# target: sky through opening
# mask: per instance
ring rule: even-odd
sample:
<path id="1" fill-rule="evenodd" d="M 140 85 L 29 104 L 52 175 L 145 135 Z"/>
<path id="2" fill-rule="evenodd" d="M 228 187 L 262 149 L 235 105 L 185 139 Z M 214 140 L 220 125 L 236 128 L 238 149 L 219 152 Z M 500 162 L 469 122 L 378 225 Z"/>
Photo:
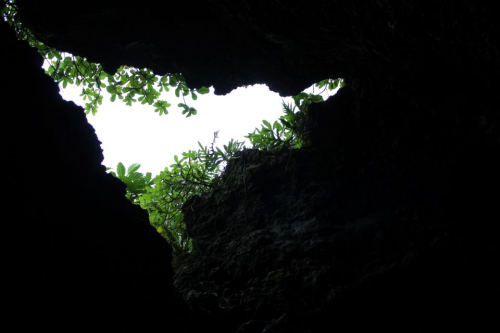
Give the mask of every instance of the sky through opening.
<path id="1" fill-rule="evenodd" d="M 129 106 L 117 99 L 114 103 L 110 101 L 110 96 L 105 90 L 101 92 L 104 98 L 95 115 L 86 115 L 89 122 L 94 128 L 102 147 L 104 158 L 103 165 L 114 170 L 120 161 L 127 167 L 133 163 L 141 164 L 139 172 L 151 172 L 154 177 L 167 167 L 174 163 L 174 155 L 180 156 L 189 150 L 198 150 L 198 141 L 204 146 L 210 146 L 214 139 L 214 133 L 218 132 L 215 145 L 221 147 L 232 139 L 244 142 L 249 149 L 252 145 L 244 136 L 254 131 L 256 127 L 260 128 L 263 118 L 272 123 L 283 114 L 282 103 L 293 104 L 292 97 L 282 97 L 271 91 L 264 84 L 245 87 L 241 87 L 224 96 L 215 95 L 211 86 L 209 94 L 199 95 L 197 100 L 187 99 L 187 104 L 197 109 L 197 114 L 187 118 L 176 105 L 183 102 L 182 98 L 176 97 L 173 90 L 162 93 L 161 99 L 166 100 L 172 104 L 167 115 L 160 115 L 154 111 L 153 106 L 137 102 Z M 60 93 L 63 98 L 83 107 L 86 103 L 80 95 L 82 88 L 75 85 L 68 85 L 65 89 L 60 84 Z M 325 100 L 336 92 L 328 91 L 322 94 Z M 312 87 L 304 91 L 319 93 Z"/>

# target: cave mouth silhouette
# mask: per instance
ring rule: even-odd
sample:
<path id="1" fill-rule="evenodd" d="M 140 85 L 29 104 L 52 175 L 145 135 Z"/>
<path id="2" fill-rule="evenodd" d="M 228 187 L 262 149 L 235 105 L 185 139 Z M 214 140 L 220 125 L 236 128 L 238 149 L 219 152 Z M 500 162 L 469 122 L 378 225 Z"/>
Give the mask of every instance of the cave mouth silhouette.
<path id="1" fill-rule="evenodd" d="M 132 8 L 92 0 L 68 16 L 69 8 L 50 0 L 40 7 L 18 0 L 24 23 L 47 44 L 101 62 L 110 68 L 119 63 L 151 68 L 160 73 L 177 67 L 195 87 L 212 84 L 222 94 L 244 84 L 263 83 L 283 95 L 293 95 L 325 77 L 342 77 L 350 84 L 324 103 L 310 107 L 309 120 L 311 149 L 271 153 L 248 150 L 227 167 L 224 185 L 212 193 L 191 199 L 186 207 L 186 222 L 195 247 L 192 253 L 172 259 L 171 249 L 149 224 L 146 212 L 126 201 L 124 185 L 105 173 L 99 141 L 80 108 L 61 100 L 56 85 L 42 73 L 39 55 L 18 40 L 3 21 L 0 35 L 7 52 L 0 52 L 7 82 L 1 83 L 4 100 L 23 102 L 4 112 L 3 126 L 5 188 L 9 189 L 9 200 L 4 202 L 4 299 L 7 321 L 19 325 L 67 329 L 66 322 L 126 328 L 139 321 L 146 332 L 159 325 L 151 320 L 151 306 L 175 331 L 188 332 L 216 328 L 222 332 L 319 332 L 325 328 L 356 331 L 383 327 L 390 332 L 413 332 L 467 329 L 485 331 L 498 328 L 497 285 L 499 175 L 498 85 L 498 23 L 490 6 L 465 1 L 424 4 L 371 1 L 309 3 L 318 10 L 303 11 L 295 3 L 218 1 L 196 7 L 189 3 L 171 3 L 170 13 L 191 11 L 189 16 L 172 16 L 168 27 L 158 3 Z M 141 39 L 142 47 L 125 51 L 125 44 Z M 182 47 L 169 49 L 180 38 Z M 300 14 L 300 24 L 288 17 Z M 34 309 L 26 321 L 26 309 Z"/>

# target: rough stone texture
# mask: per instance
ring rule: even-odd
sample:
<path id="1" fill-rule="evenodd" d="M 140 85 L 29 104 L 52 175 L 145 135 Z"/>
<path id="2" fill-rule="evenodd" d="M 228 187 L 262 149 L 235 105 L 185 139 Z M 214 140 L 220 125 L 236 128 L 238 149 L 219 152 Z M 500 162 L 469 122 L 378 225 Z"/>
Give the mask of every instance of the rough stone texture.
<path id="1" fill-rule="evenodd" d="M 497 271 L 498 244 L 499 150 L 498 132 L 493 136 L 488 131 L 498 120 L 496 115 L 466 117 L 460 114 L 475 104 L 475 98 L 463 98 L 460 107 L 451 115 L 428 116 L 434 125 L 429 126 L 407 115 L 404 122 L 395 122 L 396 112 L 377 117 L 378 123 L 369 122 L 361 124 L 355 119 L 341 119 L 351 113 L 352 92 L 346 88 L 329 101 L 311 112 L 319 114 L 334 110 L 336 125 L 330 135 L 338 135 L 337 144 L 319 149 L 320 144 L 304 150 L 267 153 L 249 150 L 230 163 L 225 173 L 223 187 L 204 197 L 195 197 L 184 206 L 189 233 L 194 239 L 194 252 L 190 255 L 174 259 L 176 270 L 176 285 L 196 307 L 211 311 L 233 325 L 234 332 L 241 325 L 240 332 L 259 332 L 266 327 L 273 332 L 321 332 L 324 326 L 343 331 L 363 331 L 376 327 L 391 332 L 438 332 L 463 329 L 489 329 L 498 324 L 496 298 L 498 294 Z M 202 304 L 194 297 L 200 293 L 214 295 L 212 300 Z M 224 310 L 212 311 L 213 304 L 218 302 Z M 489 126 L 480 124 L 485 117 L 491 122 Z"/>
<path id="2" fill-rule="evenodd" d="M 425 3 L 414 1 L 246 1 L 174 2 L 163 8 L 158 1 L 142 1 L 140 6 L 128 7 L 116 1 L 87 1 L 76 10 L 56 1 L 19 1 L 22 18 L 41 40 L 60 49 L 83 55 L 112 71 L 122 64 L 151 68 L 158 74 L 182 71 L 191 87 L 214 86 L 220 95 L 244 84 L 265 83 L 282 95 L 293 94 L 321 79 L 343 77 L 349 85 L 326 103 L 311 108 L 307 119 L 311 146 L 305 150 L 268 153 L 245 151 L 228 166 L 222 187 L 207 196 L 193 198 L 185 206 L 186 221 L 195 246 L 194 252 L 175 258 L 175 284 L 200 323 L 217 325 L 220 332 L 302 332 L 345 331 L 383 330 L 393 332 L 491 331 L 500 328 L 498 299 L 500 295 L 498 267 L 500 177 L 499 84 L 499 28 L 494 9 L 478 1 L 436 1 Z M 98 167 L 102 157 L 71 148 L 68 143 L 88 142 L 86 148 L 98 151 L 96 136 L 87 129 L 83 115 L 70 126 L 40 113 L 16 113 L 11 128 L 20 128 L 21 119 L 35 119 L 25 127 L 25 137 L 36 138 L 32 145 L 18 144 L 9 149 L 17 173 L 8 183 L 18 198 L 32 192 L 34 179 L 23 177 L 33 170 L 31 161 L 51 161 L 37 164 L 37 175 L 56 169 L 65 176 L 50 178 L 50 184 L 79 193 L 89 191 L 109 217 L 130 218 L 133 207 L 124 203 L 116 188 Z M 14 233 L 30 245 L 25 253 L 40 249 L 21 273 L 44 264 L 46 255 L 58 252 L 43 242 L 52 231 L 35 222 L 42 211 L 45 221 L 63 208 L 67 216 L 76 216 L 87 237 L 99 237 L 101 246 L 116 238 L 115 228 L 87 224 L 96 217 L 81 207 L 92 207 L 66 194 L 57 208 L 36 196 L 26 202 L 37 210 L 24 208 L 26 199 L 13 209 L 28 215 L 23 220 L 27 227 Z M 31 82 L 31 91 L 55 95 L 42 83 Z M 114 257 L 115 245 L 96 252 Z M 148 233 L 137 234 L 133 240 L 150 242 Z M 121 243 L 127 257 L 139 253 Z M 111 272 L 113 267 L 102 261 L 99 268 Z M 63 286 L 67 279 L 53 281 L 52 286 Z M 90 179 L 108 179 L 92 187 Z M 66 235 L 52 244 L 68 244 Z M 172 273 L 168 271 L 166 285 L 170 286 Z M 25 102 L 35 103 L 41 98 L 31 98 Z M 167 321 L 178 317 L 164 314 Z M 20 188 L 18 179 L 28 182 Z M 85 279 L 96 270 L 88 269 Z M 51 138 L 45 144 L 38 138 Z M 104 204 L 109 197 L 115 203 Z"/>

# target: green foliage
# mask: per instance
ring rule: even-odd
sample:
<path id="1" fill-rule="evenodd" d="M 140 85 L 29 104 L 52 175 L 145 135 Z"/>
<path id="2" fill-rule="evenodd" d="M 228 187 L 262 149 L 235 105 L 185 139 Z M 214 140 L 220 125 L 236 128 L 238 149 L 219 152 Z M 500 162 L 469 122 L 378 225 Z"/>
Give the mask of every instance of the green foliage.
<path id="1" fill-rule="evenodd" d="M 301 112 L 307 113 L 309 106 L 314 103 L 319 103 L 324 101 L 323 97 L 320 95 L 327 91 L 332 91 L 338 88 L 341 88 L 345 86 L 345 83 L 343 79 L 339 78 L 340 79 L 326 79 L 319 82 L 314 85 L 313 88 L 318 88 L 323 90 L 318 93 L 310 93 L 302 92 L 292 97 L 296 105 Z"/>
<path id="2" fill-rule="evenodd" d="M 277 150 L 285 147 L 290 148 L 299 148 L 303 146 L 304 142 L 304 113 L 298 111 L 295 106 L 288 105 L 283 101 L 283 107 L 285 114 L 272 124 L 264 119 L 260 129 L 256 128 L 253 133 L 249 133 L 246 137 L 251 143 L 254 149 L 265 150 Z"/>
<path id="3" fill-rule="evenodd" d="M 163 237 L 172 245 L 175 254 L 191 250 L 192 244 L 187 234 L 182 212 L 182 206 L 189 198 L 195 195 L 201 195 L 210 190 L 218 184 L 219 176 L 225 165 L 235 154 L 243 148 L 243 143 L 232 140 L 221 149 L 214 146 L 215 139 L 210 148 L 202 146 L 199 142 L 199 150 L 184 152 L 181 158 L 174 156 L 175 163 L 165 169 L 157 176 L 152 181 L 150 172 L 144 176 L 137 172 L 140 164 L 132 164 L 125 174 L 125 168 L 122 163 L 118 164 L 116 173 L 110 172 L 126 183 L 127 188 L 127 197 L 132 201 L 148 211 L 150 222 Z"/>
<path id="4" fill-rule="evenodd" d="M 271 125 L 267 120 L 264 119 L 260 129 L 257 128 L 246 136 L 252 144 L 253 148 L 263 150 L 277 150 L 283 148 L 300 148 L 308 144 L 306 127 L 305 125 L 309 106 L 313 103 L 319 103 L 325 101 L 320 94 L 328 90 L 330 91 L 345 86 L 343 79 L 326 79 L 317 83 L 314 87 L 324 89 L 318 94 L 303 92 L 292 97 L 294 101 L 295 105 L 290 105 L 283 102 L 283 110 L 285 114 Z"/>
<path id="5" fill-rule="evenodd" d="M 140 69 L 124 66 L 120 67 L 114 75 L 105 72 L 100 64 L 88 62 L 86 58 L 61 52 L 49 47 L 38 41 L 30 30 L 22 26 L 18 18 L 16 5 L 14 0 L 5 0 L 5 5 L 1 10 L 1 14 L 4 18 L 15 30 L 19 39 L 28 41 L 29 45 L 36 48 L 48 65 L 46 73 L 65 88 L 70 84 L 82 87 L 81 95 L 87 102 L 84 107 L 86 115 L 90 113 L 95 115 L 103 100 L 102 92 L 104 88 L 110 95 L 110 99 L 113 103 L 118 98 L 129 106 L 136 102 L 143 104 L 153 105 L 158 115 L 168 114 L 168 108 L 172 105 L 166 101 L 159 99 L 163 91 L 175 90 L 175 95 L 183 98 L 183 102 L 177 105 L 183 109 L 182 113 L 188 117 L 197 113 L 196 109 L 186 104 L 185 97 L 189 95 L 194 101 L 198 98 L 197 94 L 205 94 L 209 93 L 209 88 L 190 89 L 187 85 L 185 78 L 180 74 L 171 73 L 163 76 L 156 76 L 150 69 Z"/>
<path id="6" fill-rule="evenodd" d="M 149 171 L 145 175 L 137 171 L 140 167 L 140 164 L 135 163 L 129 166 L 127 170 L 126 170 L 124 165 L 120 162 L 117 166 L 117 170 L 116 173 L 112 171 L 110 173 L 124 182 L 127 188 L 127 198 L 134 203 L 138 203 L 139 198 L 142 194 L 146 193 L 146 189 L 153 185 L 152 175 Z"/>

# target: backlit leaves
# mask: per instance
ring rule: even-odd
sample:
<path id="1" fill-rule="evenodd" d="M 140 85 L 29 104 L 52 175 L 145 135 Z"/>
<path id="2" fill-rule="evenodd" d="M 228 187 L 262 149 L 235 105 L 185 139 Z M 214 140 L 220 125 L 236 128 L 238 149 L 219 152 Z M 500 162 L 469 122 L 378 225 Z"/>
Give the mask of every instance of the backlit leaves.
<path id="1" fill-rule="evenodd" d="M 127 198 L 144 209 L 148 211 L 150 222 L 155 228 L 172 246 L 176 254 L 192 249 L 191 241 L 186 232 L 186 227 L 183 219 L 182 208 L 185 202 L 192 196 L 201 195 L 214 187 L 217 183 L 218 177 L 227 161 L 237 152 L 243 148 L 243 143 L 232 140 L 222 148 L 214 148 L 213 142 L 210 148 L 198 142 L 199 148 L 196 152 L 192 150 L 183 153 L 181 157 L 174 156 L 175 163 L 163 170 L 159 175 L 152 179 L 150 172 L 145 175 L 138 172 L 140 165 L 136 163 L 131 165 L 126 169 L 122 163 L 118 163 L 116 173 L 110 173 L 123 181 L 127 187 Z"/>
<path id="2" fill-rule="evenodd" d="M 105 89 L 110 96 L 110 100 L 114 102 L 118 98 L 129 106 L 137 102 L 154 106 L 159 115 L 168 114 L 167 108 L 170 104 L 160 99 L 162 92 L 169 91 L 169 87 L 175 88 L 175 94 L 178 98 L 182 97 L 183 101 L 182 105 L 183 113 L 188 117 L 197 113 L 194 108 L 187 106 L 184 98 L 190 95 L 193 100 L 197 100 L 197 94 L 205 94 L 209 92 L 209 88 L 203 87 L 196 89 L 190 89 L 187 85 L 185 78 L 179 73 L 169 73 L 163 76 L 156 76 L 150 69 L 138 69 L 124 66 L 120 67 L 114 75 L 105 72 L 100 64 L 90 62 L 85 58 L 60 52 L 39 42 L 29 30 L 22 26 L 18 19 L 17 8 L 14 0 L 7 0 L 1 9 L 1 15 L 15 30 L 19 39 L 28 41 L 31 46 L 37 48 L 39 53 L 45 60 L 48 65 L 46 73 L 65 89 L 69 85 L 82 86 L 82 95 L 87 102 L 84 108 L 86 114 L 95 114 L 103 100 L 102 90 Z"/>
<path id="3" fill-rule="evenodd" d="M 292 97 L 294 101 L 294 106 L 283 103 L 283 110 L 285 114 L 272 124 L 264 119 L 260 128 L 257 128 L 246 136 L 250 141 L 255 149 L 266 150 L 275 150 L 283 148 L 300 148 L 307 144 L 307 132 L 305 124 L 309 106 L 313 103 L 319 103 L 325 101 L 321 95 L 302 92 Z M 327 90 L 333 90 L 345 86 L 343 79 L 325 79 L 315 85 L 316 88 L 323 89 L 322 93 Z"/>

